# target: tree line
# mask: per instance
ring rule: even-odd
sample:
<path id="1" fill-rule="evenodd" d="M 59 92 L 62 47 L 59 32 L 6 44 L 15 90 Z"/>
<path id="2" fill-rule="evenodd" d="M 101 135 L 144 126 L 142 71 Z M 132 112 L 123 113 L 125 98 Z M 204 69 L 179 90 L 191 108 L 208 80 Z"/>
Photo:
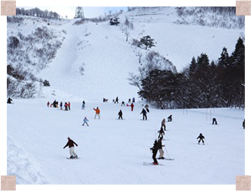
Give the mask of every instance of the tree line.
<path id="1" fill-rule="evenodd" d="M 203 53 L 199 56 L 197 58 L 193 57 L 191 63 L 180 73 L 175 73 L 170 70 L 165 70 L 155 69 L 150 71 L 140 82 L 140 91 L 138 92 L 139 96 L 159 108 L 197 108 L 220 107 L 238 107 L 245 108 L 245 46 L 243 41 L 240 37 L 236 44 L 234 52 L 230 55 L 225 47 L 224 47 L 218 60 L 210 62 L 207 54 Z"/>
<path id="2" fill-rule="evenodd" d="M 60 17 L 60 15 L 58 13 L 46 10 L 41 10 L 38 8 L 29 9 L 27 10 L 23 8 L 16 8 L 16 15 L 22 15 L 31 16 L 44 18 L 51 19 L 59 19 Z"/>

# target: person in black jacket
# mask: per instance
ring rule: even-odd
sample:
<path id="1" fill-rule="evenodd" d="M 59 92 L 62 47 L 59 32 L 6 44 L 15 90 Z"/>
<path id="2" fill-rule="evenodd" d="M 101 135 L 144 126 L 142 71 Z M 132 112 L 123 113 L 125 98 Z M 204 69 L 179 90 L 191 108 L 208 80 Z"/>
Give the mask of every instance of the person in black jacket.
<path id="1" fill-rule="evenodd" d="M 158 138 L 162 137 L 162 139 L 164 134 L 165 136 L 165 133 L 163 129 L 163 128 L 162 126 L 159 132 L 158 130 L 159 135 Z"/>
<path id="2" fill-rule="evenodd" d="M 217 121 L 216 118 L 213 118 L 212 124 L 213 124 L 217 125 Z"/>
<path id="3" fill-rule="evenodd" d="M 11 98 L 8 98 L 7 101 L 8 104 L 11 104 L 12 100 Z"/>
<path id="4" fill-rule="evenodd" d="M 152 159 L 154 160 L 153 164 L 156 165 L 158 165 L 158 162 L 156 158 L 157 153 L 159 148 L 159 144 L 158 143 L 156 139 L 152 148 L 149 149 L 152 150 L 153 155 L 152 153 Z"/>
<path id="5" fill-rule="evenodd" d="M 118 114 L 119 115 L 118 119 L 123 119 L 122 115 L 123 115 L 122 111 L 120 110 Z"/>
<path id="6" fill-rule="evenodd" d="M 146 116 L 147 113 L 145 109 L 143 108 L 141 113 L 139 114 L 143 114 L 143 120 L 147 120 L 147 114 Z"/>
<path id="7" fill-rule="evenodd" d="M 201 132 L 200 135 L 196 138 L 199 139 L 198 143 L 199 145 L 201 140 L 204 146 L 204 140 L 205 138 L 202 134 Z"/>
<path id="8" fill-rule="evenodd" d="M 71 141 L 70 137 L 68 137 L 68 141 L 67 144 L 62 148 L 64 149 L 68 146 L 70 149 L 70 158 L 78 158 L 78 157 L 74 150 L 74 145 L 78 146 L 78 144 L 76 144 L 72 139 Z"/>

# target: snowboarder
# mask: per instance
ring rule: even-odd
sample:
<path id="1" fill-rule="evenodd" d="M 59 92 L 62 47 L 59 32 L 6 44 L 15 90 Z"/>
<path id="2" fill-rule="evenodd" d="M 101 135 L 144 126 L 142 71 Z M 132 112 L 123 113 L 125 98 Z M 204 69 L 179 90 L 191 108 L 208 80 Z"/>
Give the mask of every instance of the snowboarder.
<path id="1" fill-rule="evenodd" d="M 60 110 L 62 110 L 63 105 L 61 101 L 60 104 Z"/>
<path id="2" fill-rule="evenodd" d="M 158 159 L 165 159 L 163 155 L 164 155 L 164 152 L 162 148 L 163 147 L 166 145 L 162 145 L 162 141 L 163 137 L 160 137 L 158 141 L 159 150 L 158 148 L 158 150 L 160 154 Z"/>
<path id="3" fill-rule="evenodd" d="M 172 120 L 172 116 L 171 114 L 168 118 L 168 122 L 171 122 Z"/>
<path id="4" fill-rule="evenodd" d="M 153 164 L 156 165 L 158 165 L 158 162 L 156 158 L 157 153 L 159 148 L 157 140 L 156 139 L 152 148 L 149 149 L 152 150 L 152 159 L 154 160 Z"/>
<path id="5" fill-rule="evenodd" d="M 119 118 L 118 116 L 118 119 L 122 119 L 123 120 L 122 114 L 123 115 L 122 111 L 120 110 L 118 114 Z"/>
<path id="6" fill-rule="evenodd" d="M 48 100 L 47 105 L 48 108 L 50 106 L 50 102 Z M 7 101 L 7 103 L 8 103 L 8 102 Z"/>
<path id="7" fill-rule="evenodd" d="M 132 112 L 134 108 L 134 104 L 132 102 L 131 106 L 131 110 Z"/>
<path id="8" fill-rule="evenodd" d="M 213 118 L 212 124 L 213 124 L 217 125 L 217 121 L 216 118 Z"/>
<path id="9" fill-rule="evenodd" d="M 147 114 L 146 116 L 147 113 L 145 109 L 143 108 L 141 113 L 139 114 L 143 114 L 143 120 L 147 120 Z"/>
<path id="10" fill-rule="evenodd" d="M 83 126 L 86 124 L 88 126 L 90 125 L 88 123 L 89 121 L 86 116 L 83 121 L 82 127 Z"/>
<path id="11" fill-rule="evenodd" d="M 166 124 L 165 118 L 164 118 L 161 123 L 161 128 L 165 127 L 164 128 L 165 132 L 166 131 L 166 127 L 165 122 Z"/>
<path id="12" fill-rule="evenodd" d="M 244 130 L 245 128 L 245 118 L 242 124 L 243 128 Z"/>
<path id="13" fill-rule="evenodd" d="M 93 108 L 95 112 L 95 116 L 94 118 L 95 120 L 97 115 L 98 116 L 100 120 L 100 110 L 97 106 L 96 110 L 95 108 Z"/>
<path id="14" fill-rule="evenodd" d="M 78 157 L 74 150 L 74 145 L 78 146 L 78 144 L 76 144 L 72 139 L 71 141 L 70 137 L 68 137 L 68 141 L 67 144 L 62 148 L 64 149 L 68 146 L 70 149 L 70 156 L 71 160 L 73 158 L 78 158 Z"/>
<path id="15" fill-rule="evenodd" d="M 198 139 L 199 139 L 198 143 L 199 145 L 201 140 L 204 146 L 204 140 L 205 138 L 202 134 L 201 132 L 197 138 Z"/>

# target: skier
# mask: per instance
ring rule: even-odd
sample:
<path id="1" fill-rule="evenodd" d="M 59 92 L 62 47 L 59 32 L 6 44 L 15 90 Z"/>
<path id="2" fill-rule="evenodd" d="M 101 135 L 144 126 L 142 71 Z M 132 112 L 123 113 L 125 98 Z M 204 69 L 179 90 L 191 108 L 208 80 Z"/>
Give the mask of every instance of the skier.
<path id="1" fill-rule="evenodd" d="M 70 149 L 70 158 L 73 159 L 74 158 L 78 158 L 78 157 L 74 150 L 74 145 L 78 146 L 78 144 L 76 144 L 72 139 L 71 141 L 70 137 L 68 137 L 68 141 L 67 144 L 62 148 L 64 149 L 68 146 Z"/>
<path id="2" fill-rule="evenodd" d="M 172 116 L 171 114 L 168 118 L 168 122 L 171 122 L 172 120 Z"/>
<path id="3" fill-rule="evenodd" d="M 163 155 L 164 155 L 164 152 L 162 148 L 163 147 L 166 145 L 162 145 L 162 141 L 163 137 L 160 137 L 158 141 L 159 150 L 158 148 L 158 150 L 160 154 L 158 159 L 165 159 Z"/>
<path id="4" fill-rule="evenodd" d="M 100 110 L 97 106 L 96 110 L 95 108 L 93 108 L 95 112 L 95 116 L 94 118 L 95 120 L 97 115 L 98 116 L 100 120 Z"/>
<path id="5" fill-rule="evenodd" d="M 163 127 L 160 127 L 162 128 L 158 131 L 159 135 L 158 138 L 163 137 L 164 134 L 165 136 L 165 133 L 163 129 Z"/>
<path id="6" fill-rule="evenodd" d="M 149 149 L 152 150 L 152 159 L 154 160 L 153 164 L 156 165 L 158 165 L 158 161 L 157 161 L 156 157 L 159 147 L 157 140 L 156 139 L 152 148 Z"/>
<path id="7" fill-rule="evenodd" d="M 145 107 L 147 111 L 148 113 L 149 111 L 149 105 L 147 104 L 146 103 Z"/>
<path id="8" fill-rule="evenodd" d="M 82 127 L 83 126 L 86 124 L 88 126 L 90 125 L 88 123 L 89 121 L 86 116 L 83 121 Z"/>
<path id="9" fill-rule="evenodd" d="M 217 121 L 216 118 L 213 118 L 212 124 L 213 124 L 217 125 Z"/>
<path id="10" fill-rule="evenodd" d="M 119 101 L 118 97 L 116 97 L 115 103 L 120 103 L 117 101 Z"/>
<path id="11" fill-rule="evenodd" d="M 129 97 L 128 103 L 131 103 L 131 99 Z"/>
<path id="12" fill-rule="evenodd" d="M 68 108 L 70 111 L 70 105 L 71 105 L 69 101 L 68 102 Z"/>
<path id="13" fill-rule="evenodd" d="M 50 103 L 48 100 L 47 105 L 48 108 L 50 104 Z M 7 101 L 7 103 L 8 103 L 8 102 Z"/>
<path id="14" fill-rule="evenodd" d="M 122 119 L 123 120 L 122 114 L 123 115 L 122 111 L 120 110 L 118 114 L 119 115 L 118 119 Z"/>
<path id="15" fill-rule="evenodd" d="M 244 130 L 245 128 L 245 118 L 242 124 L 243 128 Z"/>
<path id="16" fill-rule="evenodd" d="M 201 140 L 204 146 L 204 140 L 205 138 L 202 134 L 201 132 L 200 135 L 196 138 L 199 139 L 198 143 L 199 145 Z"/>
<path id="17" fill-rule="evenodd" d="M 64 107 L 65 107 L 65 111 L 69 110 L 68 109 L 68 105 L 67 102 L 65 102 Z"/>
<path id="18" fill-rule="evenodd" d="M 131 106 L 131 110 L 132 112 L 134 108 L 134 104 L 132 102 Z"/>
<path id="19" fill-rule="evenodd" d="M 63 105 L 61 101 L 60 104 L 60 110 L 62 110 Z"/>
<path id="20" fill-rule="evenodd" d="M 125 102 L 123 100 L 121 106 L 125 106 Z"/>
<path id="21" fill-rule="evenodd" d="M 82 104 L 82 109 L 85 109 L 85 101 L 83 101 Z"/>
<path id="22" fill-rule="evenodd" d="M 166 118 L 164 118 L 161 123 L 161 128 L 164 127 L 165 132 L 166 130 L 166 128 L 165 121 L 166 123 L 165 119 Z"/>
<path id="23" fill-rule="evenodd" d="M 135 98 L 133 96 L 132 100 L 133 104 L 135 102 Z"/>
<path id="24" fill-rule="evenodd" d="M 143 114 L 143 120 L 147 120 L 147 114 L 146 116 L 147 113 L 145 109 L 143 108 L 141 113 L 139 114 Z"/>

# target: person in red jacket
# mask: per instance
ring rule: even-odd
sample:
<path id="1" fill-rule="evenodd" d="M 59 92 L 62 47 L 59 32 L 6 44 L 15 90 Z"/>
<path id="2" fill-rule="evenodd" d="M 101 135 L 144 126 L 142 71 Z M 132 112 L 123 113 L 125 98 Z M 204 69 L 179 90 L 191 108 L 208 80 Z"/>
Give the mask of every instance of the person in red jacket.
<path id="1" fill-rule="evenodd" d="M 71 141 L 70 137 L 68 137 L 68 141 L 67 144 L 62 148 L 64 149 L 68 146 L 70 149 L 70 158 L 78 158 L 78 157 L 74 150 L 74 145 L 78 146 L 78 144 L 76 144 L 72 139 Z"/>
<path id="2" fill-rule="evenodd" d="M 131 107 L 131 111 L 133 111 L 134 105 L 132 102 Z"/>
<path id="3" fill-rule="evenodd" d="M 70 111 L 70 105 L 71 105 L 69 101 L 68 103 L 68 108 Z"/>

